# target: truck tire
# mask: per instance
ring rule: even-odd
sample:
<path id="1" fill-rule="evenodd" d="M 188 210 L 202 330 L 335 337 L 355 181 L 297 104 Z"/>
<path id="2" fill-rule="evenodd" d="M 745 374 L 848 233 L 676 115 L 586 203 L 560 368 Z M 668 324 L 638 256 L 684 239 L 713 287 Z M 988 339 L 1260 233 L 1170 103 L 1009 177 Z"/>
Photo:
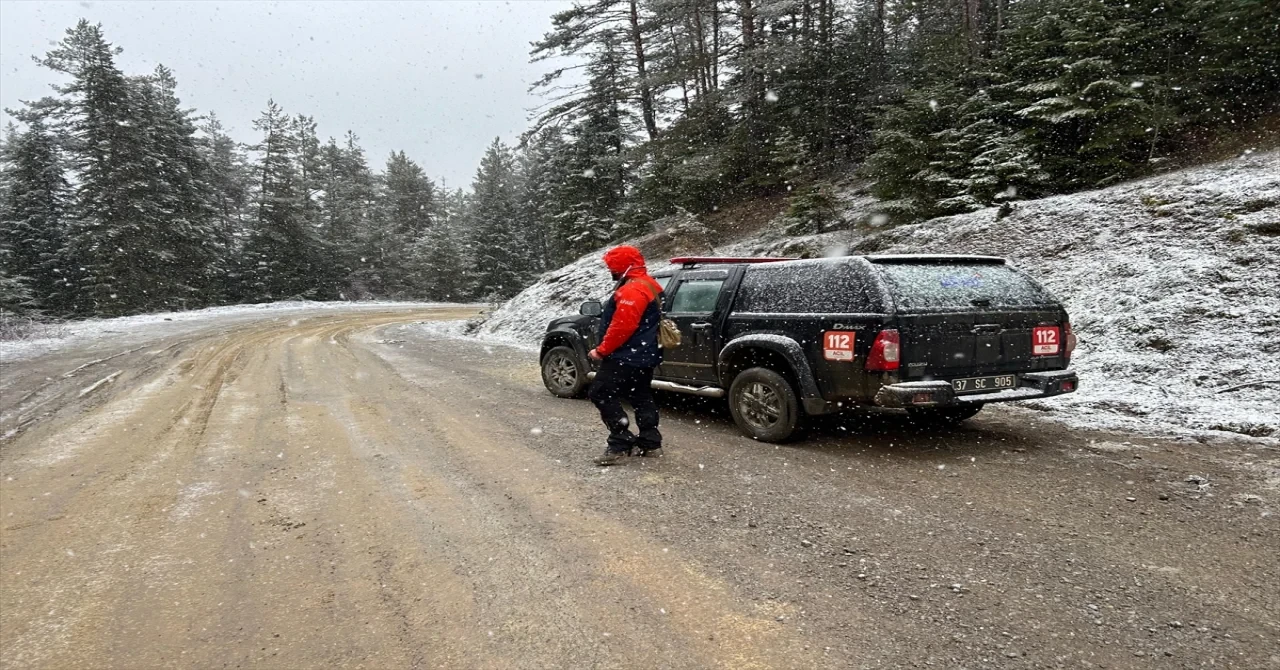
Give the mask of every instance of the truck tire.
<path id="1" fill-rule="evenodd" d="M 563 398 L 578 398 L 582 396 L 587 385 L 587 369 L 573 348 L 566 346 L 558 346 L 549 350 L 543 357 L 541 365 L 542 377 L 545 386 L 553 395 Z"/>
<path id="2" fill-rule="evenodd" d="M 916 423 L 938 425 L 955 425 L 978 414 L 984 406 L 982 403 L 967 403 L 959 406 L 924 408 L 908 408 L 908 414 Z"/>
<path id="3" fill-rule="evenodd" d="M 757 367 L 748 369 L 735 376 L 729 392 L 729 407 L 736 424 L 745 435 L 760 441 L 773 443 L 786 441 L 796 435 L 800 424 L 801 414 L 798 397 L 792 385 L 779 373 L 766 368 Z"/>

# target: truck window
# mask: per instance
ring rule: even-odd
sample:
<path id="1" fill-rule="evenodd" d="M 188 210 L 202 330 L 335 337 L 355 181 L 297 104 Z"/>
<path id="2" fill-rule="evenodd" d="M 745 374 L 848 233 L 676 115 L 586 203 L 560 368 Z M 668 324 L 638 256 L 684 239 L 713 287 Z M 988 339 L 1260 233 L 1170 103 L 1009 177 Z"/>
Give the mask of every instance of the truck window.
<path id="1" fill-rule="evenodd" d="M 921 310 L 982 307 L 1037 307 L 1057 304 L 1038 284 L 1009 266 L 984 264 L 895 264 L 875 265 L 893 291 L 899 308 Z"/>
<path id="2" fill-rule="evenodd" d="M 710 313 L 714 311 L 715 307 L 724 279 L 702 279 L 698 280 L 686 280 L 680 283 L 677 288 L 670 312 L 675 313 Z"/>
<path id="3" fill-rule="evenodd" d="M 883 310 L 875 297 L 876 293 L 861 270 L 846 262 L 815 259 L 749 267 L 738 290 L 734 307 L 734 312 L 798 314 L 840 314 L 877 313 Z"/>

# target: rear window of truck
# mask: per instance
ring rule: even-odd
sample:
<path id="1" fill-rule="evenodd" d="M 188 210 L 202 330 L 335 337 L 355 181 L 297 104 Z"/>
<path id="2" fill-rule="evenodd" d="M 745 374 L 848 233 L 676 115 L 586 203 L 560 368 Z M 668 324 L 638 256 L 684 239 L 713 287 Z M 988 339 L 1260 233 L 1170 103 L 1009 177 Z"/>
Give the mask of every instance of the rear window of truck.
<path id="1" fill-rule="evenodd" d="M 827 260 L 811 260 L 762 265 L 748 267 L 735 299 L 734 312 L 792 314 L 843 314 L 878 313 L 882 310 L 876 292 L 865 273 L 848 262 L 834 262 Z"/>
<path id="2" fill-rule="evenodd" d="M 990 264 L 896 264 L 876 264 L 876 269 L 882 274 L 894 296 L 899 309 L 920 310 L 984 307 L 1039 307 L 1056 304 L 1043 288 L 1029 278 L 1009 266 Z"/>

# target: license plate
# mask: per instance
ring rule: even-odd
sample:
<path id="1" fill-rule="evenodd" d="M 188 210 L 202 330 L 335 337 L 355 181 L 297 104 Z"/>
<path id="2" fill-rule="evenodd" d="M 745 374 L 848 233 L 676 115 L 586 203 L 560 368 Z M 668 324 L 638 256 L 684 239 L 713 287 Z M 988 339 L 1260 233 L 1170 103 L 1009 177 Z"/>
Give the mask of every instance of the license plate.
<path id="1" fill-rule="evenodd" d="M 1000 375 L 995 376 L 968 378 L 952 380 L 953 389 L 958 394 L 988 392 L 1016 388 L 1017 384 L 1016 375 Z"/>

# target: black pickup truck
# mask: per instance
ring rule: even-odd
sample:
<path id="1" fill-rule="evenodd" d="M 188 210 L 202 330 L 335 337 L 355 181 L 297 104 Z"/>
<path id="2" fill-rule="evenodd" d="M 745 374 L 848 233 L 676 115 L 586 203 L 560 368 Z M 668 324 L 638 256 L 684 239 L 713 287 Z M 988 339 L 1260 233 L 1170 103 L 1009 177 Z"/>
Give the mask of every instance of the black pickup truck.
<path id="1" fill-rule="evenodd" d="M 1077 375 L 1067 369 L 1075 342 L 1065 308 L 1034 280 L 997 257 L 945 255 L 882 255 L 801 260 L 768 258 L 674 258 L 676 269 L 653 274 L 665 288 L 665 312 L 681 329 L 683 345 L 666 352 L 653 384 L 656 389 L 727 399 L 733 419 L 746 435 L 766 442 L 784 441 L 795 434 L 804 417 L 865 408 L 900 408 L 922 419 L 954 423 L 976 415 L 986 403 L 1045 397 L 1076 391 Z M 596 343 L 600 302 L 590 301 L 581 305 L 580 315 L 552 320 L 541 345 L 542 378 L 549 391 L 560 397 L 580 397 L 593 374 L 587 353 Z"/>

